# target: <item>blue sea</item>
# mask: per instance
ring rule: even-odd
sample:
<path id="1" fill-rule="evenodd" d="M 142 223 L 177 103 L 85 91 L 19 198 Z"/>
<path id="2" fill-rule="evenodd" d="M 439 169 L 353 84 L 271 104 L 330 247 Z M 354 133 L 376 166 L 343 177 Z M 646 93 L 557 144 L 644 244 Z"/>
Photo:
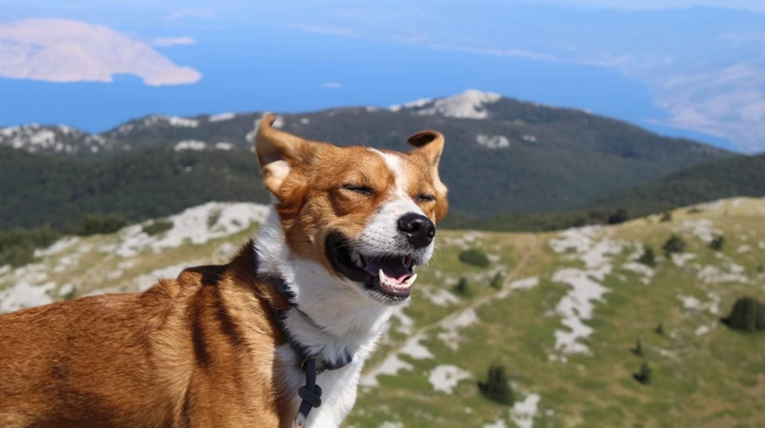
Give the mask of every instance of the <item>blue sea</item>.
<path id="1" fill-rule="evenodd" d="M 146 86 L 135 76 L 117 76 L 113 83 L 52 83 L 0 78 L 0 126 L 28 123 L 65 124 L 91 132 L 102 132 L 132 118 L 155 113 L 184 116 L 206 113 L 258 111 L 298 112 L 343 106 L 387 106 L 417 99 L 450 95 L 469 89 L 497 92 L 509 97 L 556 106 L 573 107 L 628 121 L 665 135 L 682 136 L 729 148 L 731 144 L 719 138 L 653 125 L 647 121 L 667 119 L 667 114 L 656 107 L 652 94 L 644 85 L 605 68 L 423 48 L 392 42 L 388 43 L 323 34 L 302 33 L 275 27 L 210 29 L 195 34 L 196 45 L 157 48 L 177 64 L 191 66 L 202 73 L 202 78 L 197 84 L 156 87 Z M 335 88 L 324 87 L 325 82 L 335 84 Z"/>

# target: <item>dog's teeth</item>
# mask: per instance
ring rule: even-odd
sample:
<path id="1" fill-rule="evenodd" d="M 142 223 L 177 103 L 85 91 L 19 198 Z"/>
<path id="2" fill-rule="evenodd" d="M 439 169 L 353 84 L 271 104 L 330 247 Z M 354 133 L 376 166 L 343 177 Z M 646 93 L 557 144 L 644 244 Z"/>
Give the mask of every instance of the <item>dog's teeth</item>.
<path id="1" fill-rule="evenodd" d="M 386 278 L 387 278 L 384 273 L 382 268 L 380 268 L 378 274 L 379 281 L 387 283 Z"/>
<path id="2" fill-rule="evenodd" d="M 415 281 L 417 277 L 417 274 L 414 274 L 408 279 L 404 282 L 407 288 L 411 286 Z"/>

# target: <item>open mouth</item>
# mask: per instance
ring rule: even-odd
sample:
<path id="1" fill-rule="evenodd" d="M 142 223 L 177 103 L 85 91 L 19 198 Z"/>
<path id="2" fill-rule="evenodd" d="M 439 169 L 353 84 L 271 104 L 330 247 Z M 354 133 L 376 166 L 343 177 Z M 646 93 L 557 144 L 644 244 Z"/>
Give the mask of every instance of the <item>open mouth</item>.
<path id="1" fill-rule="evenodd" d="M 410 294 L 410 288 L 418 276 L 412 272 L 416 263 L 413 255 L 390 254 L 382 255 L 365 255 L 355 250 L 349 240 L 339 233 L 333 233 L 326 239 L 326 249 L 330 261 L 336 271 L 353 281 L 364 283 L 367 289 L 373 296 L 386 302 L 395 303 L 406 300 Z"/>

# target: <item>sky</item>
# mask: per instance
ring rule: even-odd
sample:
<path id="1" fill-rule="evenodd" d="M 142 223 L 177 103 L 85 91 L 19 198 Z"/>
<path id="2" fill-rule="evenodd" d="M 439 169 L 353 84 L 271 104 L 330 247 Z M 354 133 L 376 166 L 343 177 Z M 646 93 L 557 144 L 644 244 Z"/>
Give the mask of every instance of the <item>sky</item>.
<path id="1" fill-rule="evenodd" d="M 294 112 L 348 105 L 391 105 L 421 98 L 443 96 L 474 88 L 534 102 L 580 108 L 628 121 L 661 133 L 692 138 L 743 152 L 765 152 L 765 8 L 765 2 L 746 0 L 645 0 L 639 1 L 583 0 L 504 1 L 402 0 L 376 1 L 349 0 L 260 2 L 236 0 L 204 1 L 95 0 L 0 1 L 0 126 L 34 122 L 67 124 L 98 133 L 131 118 L 153 113 L 184 115 L 259 110 Z"/>

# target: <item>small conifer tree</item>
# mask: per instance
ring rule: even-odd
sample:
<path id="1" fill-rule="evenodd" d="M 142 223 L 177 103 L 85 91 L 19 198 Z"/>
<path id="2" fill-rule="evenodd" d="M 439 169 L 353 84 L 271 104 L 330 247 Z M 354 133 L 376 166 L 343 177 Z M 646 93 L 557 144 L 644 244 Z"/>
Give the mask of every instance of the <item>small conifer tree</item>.
<path id="1" fill-rule="evenodd" d="M 465 297 L 469 296 L 471 293 L 468 281 L 465 277 L 461 277 L 458 282 L 454 287 L 455 292 L 459 295 Z"/>
<path id="2" fill-rule="evenodd" d="M 503 287 L 502 286 L 504 281 L 504 274 L 501 272 L 499 272 L 495 274 L 490 283 L 490 286 L 495 289 L 499 289 Z"/>
<path id="3" fill-rule="evenodd" d="M 627 210 L 623 208 L 619 208 L 613 213 L 608 217 L 608 223 L 613 225 L 618 224 L 625 222 L 630 218 L 629 214 Z"/>
<path id="4" fill-rule="evenodd" d="M 636 355 L 639 356 L 643 356 L 643 353 L 641 341 L 638 339 L 636 342 L 635 347 L 631 349 L 631 352 Z"/>
<path id="5" fill-rule="evenodd" d="M 653 248 L 645 244 L 644 249 L 642 254 L 638 260 L 638 262 L 648 266 L 652 267 L 656 265 L 655 254 Z"/>
<path id="6" fill-rule="evenodd" d="M 643 362 L 638 372 L 633 374 L 633 378 L 639 382 L 644 385 L 649 385 L 651 381 L 651 368 L 647 362 Z"/>
<path id="7" fill-rule="evenodd" d="M 664 334 L 663 323 L 659 323 L 655 329 L 654 330 L 656 334 L 662 335 Z"/>
<path id="8" fill-rule="evenodd" d="M 508 405 L 512 404 L 514 400 L 512 391 L 505 371 L 505 367 L 501 365 L 492 365 L 488 371 L 486 383 L 479 381 L 478 384 L 479 391 L 487 398 L 491 400 L 499 403 Z"/>
<path id="9" fill-rule="evenodd" d="M 724 236 L 720 235 L 718 236 L 717 236 L 711 241 L 709 245 L 713 250 L 720 251 L 723 249 L 725 239 Z"/>
<path id="10" fill-rule="evenodd" d="M 765 330 L 765 305 L 750 297 L 743 297 L 736 300 L 729 316 L 721 320 L 725 324 L 731 329 L 748 332 Z"/>
<path id="11" fill-rule="evenodd" d="M 666 254 L 668 255 L 672 253 L 680 253 L 685 252 L 686 244 L 685 240 L 681 237 L 673 234 L 665 243 L 662 247 Z"/>

